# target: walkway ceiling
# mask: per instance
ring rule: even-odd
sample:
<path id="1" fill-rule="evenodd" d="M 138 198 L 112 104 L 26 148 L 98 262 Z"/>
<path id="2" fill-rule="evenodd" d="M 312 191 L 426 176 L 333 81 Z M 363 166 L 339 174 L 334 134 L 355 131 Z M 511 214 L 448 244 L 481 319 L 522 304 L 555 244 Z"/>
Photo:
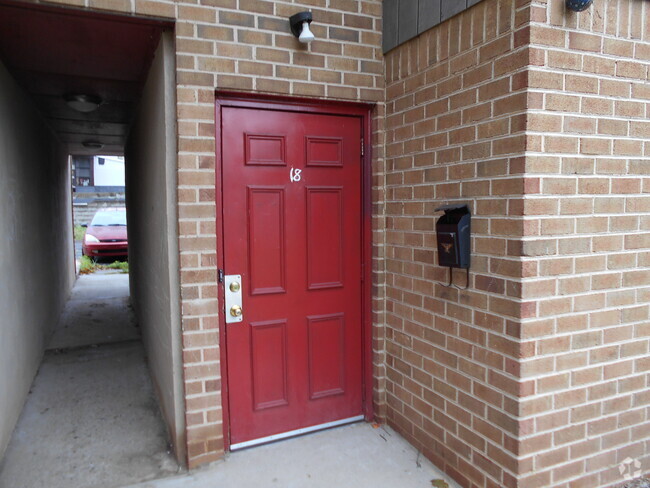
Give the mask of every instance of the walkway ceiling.
<path id="1" fill-rule="evenodd" d="M 109 15 L 98 15 L 70 9 L 39 7 L 33 4 L 0 3 L 0 59 L 15 79 L 31 96 L 35 104 L 68 149 L 71 154 L 122 154 L 131 121 L 163 29 L 169 25 L 162 22 Z M 85 94 L 99 96 L 102 102 L 97 110 L 85 113 L 70 108 L 63 97 L 67 94 Z M 83 142 L 94 141 L 104 144 L 102 149 L 84 147 Z"/>

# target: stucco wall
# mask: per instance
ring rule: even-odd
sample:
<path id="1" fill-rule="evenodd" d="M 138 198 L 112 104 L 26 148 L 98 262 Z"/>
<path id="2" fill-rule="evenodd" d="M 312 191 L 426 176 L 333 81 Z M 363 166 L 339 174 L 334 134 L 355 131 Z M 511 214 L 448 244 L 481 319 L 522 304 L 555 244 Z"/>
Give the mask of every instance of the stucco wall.
<path id="1" fill-rule="evenodd" d="M 2 64 L 0 64 L 0 209 L 0 291 L 0 431 L 0 458 L 5 450 L 40 362 L 49 334 L 55 327 L 74 280 L 70 173 L 67 158 L 61 147 L 23 92 L 19 89 Z"/>
<path id="2" fill-rule="evenodd" d="M 181 343 L 177 215 L 176 198 L 176 132 L 173 40 L 170 33 L 164 33 L 152 64 L 139 106 L 137 116 L 129 135 L 126 151 L 126 183 L 131 299 L 142 331 L 149 367 L 162 410 L 179 460 L 185 463 L 185 435 Z"/>

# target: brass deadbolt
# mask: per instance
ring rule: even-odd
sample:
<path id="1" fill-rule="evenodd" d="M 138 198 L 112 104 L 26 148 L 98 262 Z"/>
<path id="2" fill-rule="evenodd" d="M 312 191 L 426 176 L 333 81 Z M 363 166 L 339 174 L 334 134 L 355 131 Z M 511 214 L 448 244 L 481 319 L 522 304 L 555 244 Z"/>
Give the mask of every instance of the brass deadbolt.
<path id="1" fill-rule="evenodd" d="M 238 305 L 233 305 L 230 309 L 230 314 L 234 317 L 240 317 L 242 314 L 242 310 L 240 306 Z"/>
<path id="2" fill-rule="evenodd" d="M 236 293 L 240 291 L 241 287 L 240 283 L 235 281 L 230 284 L 229 288 L 231 292 Z"/>

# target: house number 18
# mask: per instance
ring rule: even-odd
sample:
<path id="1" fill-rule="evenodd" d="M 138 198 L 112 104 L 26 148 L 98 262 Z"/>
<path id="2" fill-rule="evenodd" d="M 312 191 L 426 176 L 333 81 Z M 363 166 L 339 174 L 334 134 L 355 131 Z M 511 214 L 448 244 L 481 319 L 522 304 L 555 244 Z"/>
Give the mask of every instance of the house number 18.
<path id="1" fill-rule="evenodd" d="M 293 182 L 297 182 L 301 180 L 301 174 L 302 170 L 300 169 L 295 169 L 292 167 L 290 171 L 290 181 Z"/>

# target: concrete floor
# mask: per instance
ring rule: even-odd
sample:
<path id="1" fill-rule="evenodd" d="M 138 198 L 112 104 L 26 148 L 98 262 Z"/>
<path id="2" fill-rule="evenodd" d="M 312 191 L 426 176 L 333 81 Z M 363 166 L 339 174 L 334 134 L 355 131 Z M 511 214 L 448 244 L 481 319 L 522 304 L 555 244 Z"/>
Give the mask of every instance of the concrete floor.
<path id="1" fill-rule="evenodd" d="M 447 486 L 433 481 L 445 480 L 450 488 L 457 487 L 390 428 L 361 423 L 311 434 L 229 454 L 225 460 L 178 477 L 179 469 L 168 449 L 167 436 L 152 389 L 136 324 L 128 307 L 128 275 L 111 273 L 80 276 L 43 361 L 0 469 L 0 488 L 261 488 L 273 487 L 282 488 L 426 488 Z"/>
<path id="2" fill-rule="evenodd" d="M 383 426 L 377 428 L 365 423 L 359 423 L 231 453 L 224 461 L 215 463 L 207 468 L 176 477 L 132 485 L 128 488 L 358 488 L 419 488 L 446 487 L 441 483 L 433 483 L 441 480 L 448 483 L 449 488 L 459 487 L 443 475 L 408 443 L 391 429 Z"/>
<path id="3" fill-rule="evenodd" d="M 128 308 L 128 274 L 83 275 L 79 279 L 42 363 L 0 468 L 0 488 L 112 488 L 179 473 L 178 467 L 168 448 L 167 433 L 156 402 L 144 357 L 143 347 L 139 340 L 139 331 Z"/>
<path id="4" fill-rule="evenodd" d="M 140 332 L 134 319 L 129 303 L 129 279 L 127 274 L 110 271 L 79 276 L 59 323 L 48 345 L 48 349 L 68 349 L 77 347 L 118 342 L 139 340 Z"/>

